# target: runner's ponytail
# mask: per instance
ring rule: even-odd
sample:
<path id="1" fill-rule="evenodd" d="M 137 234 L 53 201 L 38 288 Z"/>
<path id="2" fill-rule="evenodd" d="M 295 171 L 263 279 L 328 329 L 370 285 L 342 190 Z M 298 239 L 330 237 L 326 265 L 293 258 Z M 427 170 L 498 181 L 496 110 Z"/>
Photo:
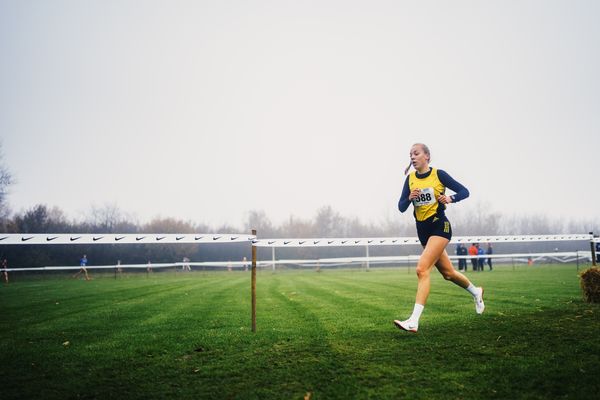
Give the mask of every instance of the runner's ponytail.
<path id="1" fill-rule="evenodd" d="M 412 165 L 412 161 L 413 160 L 409 161 L 409 163 L 404 172 L 405 175 L 407 175 Z"/>

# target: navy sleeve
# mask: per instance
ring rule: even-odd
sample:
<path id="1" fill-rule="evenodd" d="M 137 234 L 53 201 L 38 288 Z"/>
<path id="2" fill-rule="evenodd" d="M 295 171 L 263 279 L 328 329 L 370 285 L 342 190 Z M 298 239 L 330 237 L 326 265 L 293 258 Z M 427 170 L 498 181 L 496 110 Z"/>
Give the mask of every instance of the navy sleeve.
<path id="1" fill-rule="evenodd" d="M 453 202 L 458 202 L 467 198 L 470 194 L 467 188 L 452 178 L 449 174 L 442 170 L 438 170 L 438 177 L 443 185 L 451 190 L 455 192 L 454 199 L 453 197 Z"/>
<path id="2" fill-rule="evenodd" d="M 408 198 L 409 198 L 410 191 L 409 186 L 409 177 L 407 176 L 405 180 L 402 192 L 400 199 L 398 203 L 398 208 L 401 213 L 405 212 L 408 208 L 411 203 Z"/>

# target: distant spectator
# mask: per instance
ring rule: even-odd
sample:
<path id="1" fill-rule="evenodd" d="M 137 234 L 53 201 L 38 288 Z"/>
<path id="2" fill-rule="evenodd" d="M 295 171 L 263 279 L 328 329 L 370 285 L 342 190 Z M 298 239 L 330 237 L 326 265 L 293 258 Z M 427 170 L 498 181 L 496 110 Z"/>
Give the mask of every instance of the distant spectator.
<path id="1" fill-rule="evenodd" d="M 484 271 L 483 270 L 485 259 L 484 257 L 485 253 L 484 248 L 478 245 L 477 244 L 478 256 L 478 268 L 480 271 Z"/>
<path id="2" fill-rule="evenodd" d="M 183 262 L 182 271 L 191 271 L 191 268 L 189 264 L 190 260 L 189 258 L 185 257 L 184 257 L 182 261 Z"/>
<path id="3" fill-rule="evenodd" d="M 153 271 L 151 261 L 149 260 L 147 264 L 147 273 L 152 273 Z"/>
<path id="4" fill-rule="evenodd" d="M 600 263 L 600 242 L 598 242 L 595 244 L 596 252 L 596 259 L 597 263 Z"/>
<path id="5" fill-rule="evenodd" d="M 471 256 L 471 260 L 473 272 L 478 270 L 478 264 L 477 260 L 478 250 L 477 246 L 474 242 L 470 247 L 468 251 L 469 255 Z"/>
<path id="6" fill-rule="evenodd" d="M 86 266 L 87 266 L 88 260 L 86 254 L 84 254 L 82 258 L 80 260 L 80 270 L 72 277 L 75 278 L 77 277 L 83 272 L 85 276 L 85 278 L 88 282 L 90 279 L 89 275 L 88 274 Z"/>
<path id="7" fill-rule="evenodd" d="M 248 271 L 248 264 L 247 259 L 244 255 L 242 262 L 243 260 L 243 263 L 244 271 Z"/>
<path id="8" fill-rule="evenodd" d="M 2 265 L 3 275 L 5 283 L 8 283 L 9 281 L 7 267 L 8 269 L 8 263 L 6 258 L 3 258 L 2 261 Z"/>
<path id="9" fill-rule="evenodd" d="M 488 255 L 492 255 L 493 253 L 493 249 L 491 243 L 488 243 L 487 245 L 486 254 Z M 487 263 L 490 271 L 493 269 L 492 264 L 492 257 L 488 257 L 487 259 Z"/>
<path id="10" fill-rule="evenodd" d="M 460 242 L 457 246 L 456 250 L 456 254 L 462 258 L 458 259 L 458 270 L 460 271 L 464 270 L 465 272 L 467 269 L 467 262 L 466 258 L 461 257 L 465 256 L 469 253 L 468 252 L 465 246 L 461 243 Z"/>

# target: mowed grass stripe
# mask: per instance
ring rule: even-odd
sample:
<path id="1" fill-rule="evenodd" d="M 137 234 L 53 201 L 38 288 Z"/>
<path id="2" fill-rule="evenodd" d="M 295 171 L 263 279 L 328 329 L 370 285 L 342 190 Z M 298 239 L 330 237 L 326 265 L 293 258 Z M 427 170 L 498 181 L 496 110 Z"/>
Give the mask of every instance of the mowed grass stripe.
<path id="1" fill-rule="evenodd" d="M 194 350 L 194 344 L 184 341 L 177 333 L 193 332 L 204 323 L 210 323 L 210 315 L 223 310 L 232 288 L 246 286 L 247 279 L 233 280 L 229 277 L 215 275 L 210 281 L 161 282 L 161 283 L 142 281 L 119 282 L 117 291 L 111 290 L 107 292 L 91 285 L 75 285 L 68 287 L 63 286 L 62 302 L 55 306 L 71 307 L 73 311 L 54 313 L 53 320 L 28 324 L 14 324 L 22 327 L 20 332 L 17 328 L 3 342 L 8 350 L 3 354 L 10 358 L 11 353 L 23 360 L 21 367 L 27 370 L 32 368 L 81 375 L 85 371 L 102 363 L 117 365 L 116 370 L 122 370 L 124 366 L 142 367 L 157 354 L 171 354 L 184 348 L 188 351 Z M 44 373 L 50 387 L 61 381 L 58 375 Z M 27 389 L 28 373 L 17 374 L 15 383 L 21 382 Z M 185 318 L 182 324 L 176 323 L 183 314 Z M 86 305 L 78 303 L 81 297 L 85 298 Z M 185 293 L 195 294 L 190 299 Z M 218 321 L 229 320 L 221 317 Z"/>

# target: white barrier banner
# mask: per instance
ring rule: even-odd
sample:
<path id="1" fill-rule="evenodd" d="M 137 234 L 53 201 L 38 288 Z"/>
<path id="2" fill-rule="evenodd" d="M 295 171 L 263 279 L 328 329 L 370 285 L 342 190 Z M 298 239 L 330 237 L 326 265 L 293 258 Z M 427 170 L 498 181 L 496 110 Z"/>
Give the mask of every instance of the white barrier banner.
<path id="1" fill-rule="evenodd" d="M 394 245 L 421 245 L 417 237 L 384 237 L 382 238 L 316 238 L 294 239 L 259 239 L 253 240 L 253 245 L 259 247 L 303 247 L 352 246 L 371 246 Z M 461 236 L 452 238 L 450 243 L 454 244 L 463 243 L 497 243 L 532 242 L 555 241 L 589 241 L 593 239 L 591 234 L 565 234 L 563 235 L 514 235 L 492 236 Z"/>
<path id="2" fill-rule="evenodd" d="M 191 234 L 186 234 L 0 234 L 0 245 L 23 245 L 72 244 L 161 244 L 217 243 L 248 242 L 255 239 L 257 236 L 238 234 Z"/>

